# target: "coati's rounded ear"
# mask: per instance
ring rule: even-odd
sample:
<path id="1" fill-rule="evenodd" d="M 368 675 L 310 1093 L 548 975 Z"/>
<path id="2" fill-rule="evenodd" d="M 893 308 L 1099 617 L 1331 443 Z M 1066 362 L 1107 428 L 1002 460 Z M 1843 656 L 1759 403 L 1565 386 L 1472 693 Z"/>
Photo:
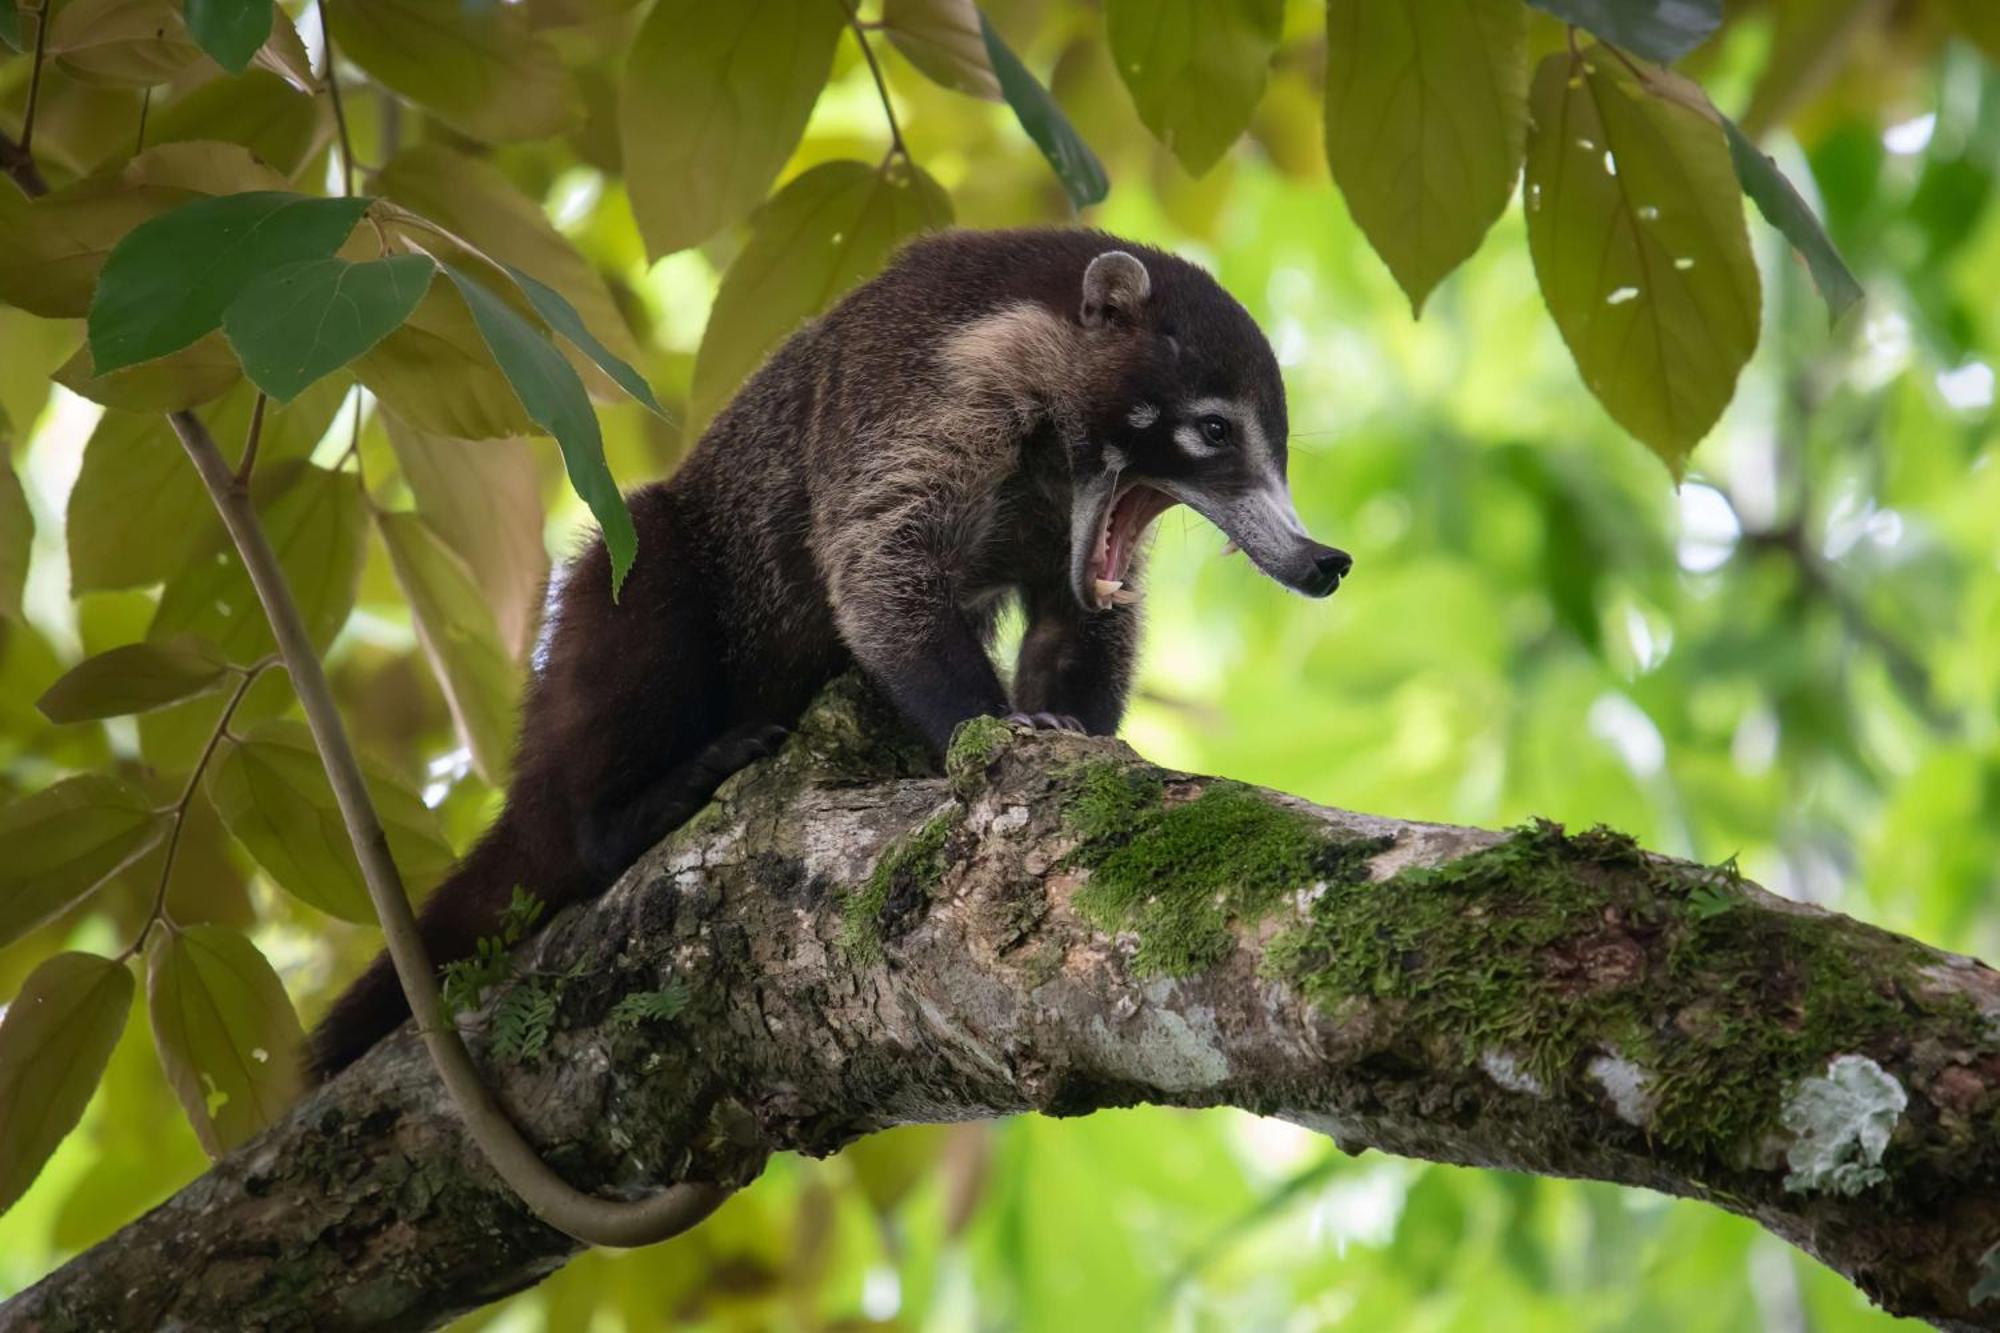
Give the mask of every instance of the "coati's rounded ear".
<path id="1" fill-rule="evenodd" d="M 1091 260 L 1084 273 L 1081 312 L 1081 320 L 1086 327 L 1096 328 L 1115 323 L 1135 324 L 1150 293 L 1150 277 L 1143 263 L 1128 252 L 1114 250 L 1102 253 Z"/>

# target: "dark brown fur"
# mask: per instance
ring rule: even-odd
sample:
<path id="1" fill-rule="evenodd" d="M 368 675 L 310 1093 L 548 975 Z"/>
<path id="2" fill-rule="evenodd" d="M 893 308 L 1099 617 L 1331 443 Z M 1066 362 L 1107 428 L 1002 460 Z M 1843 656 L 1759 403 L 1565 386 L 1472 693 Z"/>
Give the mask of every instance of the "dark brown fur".
<path id="1" fill-rule="evenodd" d="M 554 909 L 601 892 L 644 850 L 693 814 L 728 774 L 766 752 L 828 680 L 858 660 L 934 747 L 970 716 L 1021 711 L 1070 715 L 1096 734 L 1116 731 L 1126 702 L 1139 628 L 1136 605 L 1087 612 L 1071 590 L 1070 474 L 1127 411 L 1149 339 L 1208 341 L 1245 364 L 1211 378 L 1252 378 L 1277 399 L 1275 431 L 1282 442 L 1282 395 L 1268 349 L 1248 316 L 1201 271 L 1166 254 L 1082 230 L 947 234 L 912 245 L 883 273 L 791 338 L 744 387 L 673 477 L 629 494 L 640 554 L 616 604 L 605 548 L 595 541 L 561 578 L 541 667 L 527 693 L 515 775 L 502 816 L 420 914 L 424 939 L 437 964 L 466 956 L 519 884 Z M 347 1065 L 408 1016 L 404 998 L 385 956 L 342 996 L 312 1038 L 311 1063 L 322 1078 Z M 1085 266 L 1111 248 L 1142 258 L 1162 334 L 1079 313 Z M 987 653 L 994 616 L 1007 596 L 1018 596 L 1029 620 L 1010 700 Z"/>

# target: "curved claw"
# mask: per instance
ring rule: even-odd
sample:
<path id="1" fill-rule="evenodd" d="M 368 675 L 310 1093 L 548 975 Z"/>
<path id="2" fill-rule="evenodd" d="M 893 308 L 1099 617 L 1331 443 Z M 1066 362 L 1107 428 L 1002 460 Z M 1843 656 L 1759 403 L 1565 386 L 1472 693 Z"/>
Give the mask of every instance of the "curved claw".
<path id="1" fill-rule="evenodd" d="M 1028 726 L 1040 730 L 1053 730 L 1084 734 L 1086 730 L 1081 721 L 1072 715 L 1043 712 L 1032 713 L 1014 712 L 1007 715 L 1003 720 L 1010 723 Z"/>

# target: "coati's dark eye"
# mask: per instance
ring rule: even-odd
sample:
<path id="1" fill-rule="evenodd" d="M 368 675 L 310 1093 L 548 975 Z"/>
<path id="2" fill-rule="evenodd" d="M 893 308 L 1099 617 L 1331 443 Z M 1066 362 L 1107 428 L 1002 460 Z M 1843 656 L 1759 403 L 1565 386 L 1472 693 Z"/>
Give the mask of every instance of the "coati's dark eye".
<path id="1" fill-rule="evenodd" d="M 1198 424 L 1205 438 L 1211 445 L 1220 446 L 1227 443 L 1231 433 L 1229 423 L 1222 417 L 1213 414 L 1200 417 Z"/>

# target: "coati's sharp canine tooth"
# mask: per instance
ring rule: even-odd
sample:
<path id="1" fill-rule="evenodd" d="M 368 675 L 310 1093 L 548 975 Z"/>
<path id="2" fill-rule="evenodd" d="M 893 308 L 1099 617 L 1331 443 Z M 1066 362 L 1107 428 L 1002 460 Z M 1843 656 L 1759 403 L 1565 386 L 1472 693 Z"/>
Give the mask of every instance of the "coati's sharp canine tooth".
<path id="1" fill-rule="evenodd" d="M 1133 605 L 1140 601 L 1139 592 L 1121 587 L 1111 595 L 1111 600 L 1114 605 Z"/>
<path id="2" fill-rule="evenodd" d="M 1123 582 L 1098 578 L 1094 582 L 1094 589 L 1099 605 L 1109 604 L 1118 592 L 1123 590 Z"/>

